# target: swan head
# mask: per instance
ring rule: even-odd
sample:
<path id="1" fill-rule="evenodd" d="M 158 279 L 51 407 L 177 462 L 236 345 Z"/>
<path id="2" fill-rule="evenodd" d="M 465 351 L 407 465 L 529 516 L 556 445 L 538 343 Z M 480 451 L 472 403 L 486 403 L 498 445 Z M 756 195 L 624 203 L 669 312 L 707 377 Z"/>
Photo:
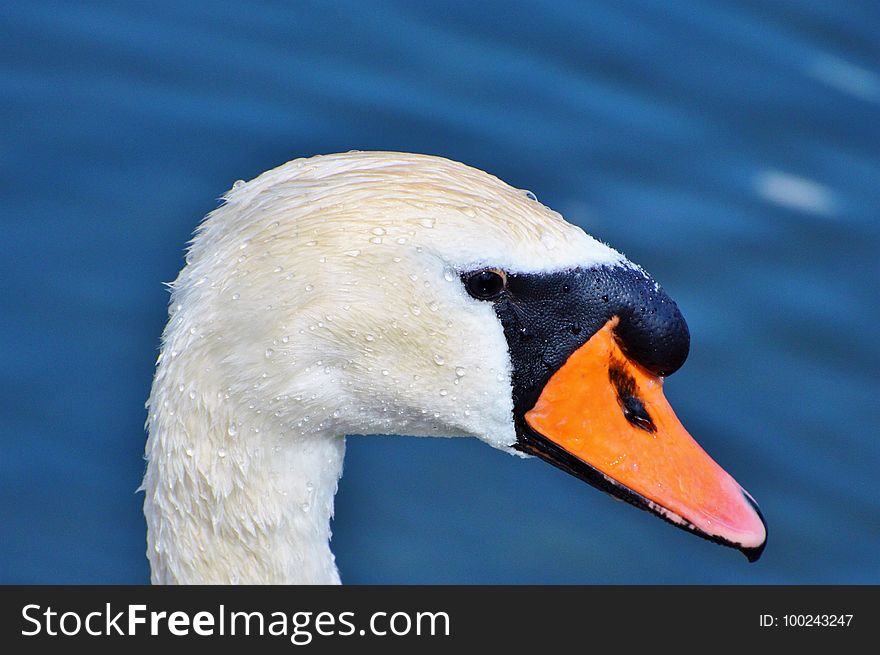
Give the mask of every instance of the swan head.
<path id="1" fill-rule="evenodd" d="M 535 456 L 700 536 L 741 550 L 754 560 L 761 552 L 767 533 L 753 500 L 689 436 L 662 395 L 663 379 L 683 364 L 690 346 L 687 326 L 674 302 L 645 271 L 537 201 L 533 196 L 479 170 L 441 158 L 411 154 L 355 152 L 296 160 L 233 188 L 199 228 L 188 252 L 187 264 L 173 286 L 172 311 L 162 354 L 211 377 L 235 412 L 231 429 L 244 436 L 262 431 L 285 441 L 305 440 L 311 435 L 385 433 L 418 436 L 473 436 L 509 453 Z"/>

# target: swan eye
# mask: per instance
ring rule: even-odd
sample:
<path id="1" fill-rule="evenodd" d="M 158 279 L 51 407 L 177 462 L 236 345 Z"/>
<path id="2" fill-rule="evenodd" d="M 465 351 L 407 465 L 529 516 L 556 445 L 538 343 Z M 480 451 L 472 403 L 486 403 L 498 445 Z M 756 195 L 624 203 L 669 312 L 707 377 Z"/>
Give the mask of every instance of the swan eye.
<path id="1" fill-rule="evenodd" d="M 481 300 L 490 300 L 495 298 L 501 294 L 505 289 L 507 285 L 507 276 L 504 271 L 497 269 L 484 269 L 468 276 L 465 281 L 465 285 L 468 292 L 471 296 Z"/>

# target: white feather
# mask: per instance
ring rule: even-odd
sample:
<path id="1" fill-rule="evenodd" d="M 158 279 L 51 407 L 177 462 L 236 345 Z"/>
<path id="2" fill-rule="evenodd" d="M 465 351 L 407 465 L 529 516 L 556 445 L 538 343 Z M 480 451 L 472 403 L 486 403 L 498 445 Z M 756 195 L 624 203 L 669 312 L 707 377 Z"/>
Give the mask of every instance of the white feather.
<path id="1" fill-rule="evenodd" d="M 145 512 L 148 528 L 148 554 L 154 583 L 339 583 L 339 577 L 329 545 L 333 499 L 342 469 L 345 435 L 386 433 L 419 436 L 473 436 L 510 453 L 514 438 L 508 346 L 491 304 L 473 299 L 463 289 L 458 272 L 488 265 L 516 272 L 554 271 L 576 266 L 628 264 L 625 259 L 526 194 L 481 171 L 445 159 L 404 153 L 353 152 L 292 161 L 233 188 L 197 230 L 184 268 L 172 286 L 171 306 L 149 403 Z"/>

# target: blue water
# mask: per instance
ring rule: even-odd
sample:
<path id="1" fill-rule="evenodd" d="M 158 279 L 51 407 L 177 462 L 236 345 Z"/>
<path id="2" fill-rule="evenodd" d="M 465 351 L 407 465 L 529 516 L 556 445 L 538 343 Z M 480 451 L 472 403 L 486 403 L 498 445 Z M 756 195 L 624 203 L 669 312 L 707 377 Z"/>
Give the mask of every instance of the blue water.
<path id="1" fill-rule="evenodd" d="M 334 547 L 345 582 L 516 583 L 880 583 L 880 353 L 877 346 L 880 219 L 880 14 L 877 3 L 783 2 L 570 2 L 503 4 L 479 2 L 227 3 L 155 0 L 148 3 L 11 2 L 0 5 L 0 178 L 4 309 L 0 317 L 0 582 L 147 582 L 141 494 L 144 409 L 168 298 L 161 283 L 175 278 L 190 232 L 232 182 L 299 156 L 355 149 L 388 149 L 438 154 L 483 168 L 524 189 L 647 267 L 679 303 L 694 335 L 690 360 L 667 384 L 668 397 L 691 432 L 759 500 L 771 530 L 766 555 L 757 565 L 613 500 L 540 461 L 513 459 L 475 441 L 366 437 L 350 439 L 334 529 Z"/>

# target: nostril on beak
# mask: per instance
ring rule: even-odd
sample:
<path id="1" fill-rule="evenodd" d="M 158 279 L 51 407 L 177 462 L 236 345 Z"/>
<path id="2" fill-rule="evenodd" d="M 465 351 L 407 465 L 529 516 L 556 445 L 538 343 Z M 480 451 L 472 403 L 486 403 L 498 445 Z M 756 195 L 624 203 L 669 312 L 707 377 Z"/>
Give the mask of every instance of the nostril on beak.
<path id="1" fill-rule="evenodd" d="M 618 402 L 627 421 L 634 426 L 652 434 L 656 432 L 656 427 L 642 400 L 637 394 L 635 379 L 627 372 L 624 363 L 612 360 L 609 369 L 609 378 L 617 394 Z"/>

